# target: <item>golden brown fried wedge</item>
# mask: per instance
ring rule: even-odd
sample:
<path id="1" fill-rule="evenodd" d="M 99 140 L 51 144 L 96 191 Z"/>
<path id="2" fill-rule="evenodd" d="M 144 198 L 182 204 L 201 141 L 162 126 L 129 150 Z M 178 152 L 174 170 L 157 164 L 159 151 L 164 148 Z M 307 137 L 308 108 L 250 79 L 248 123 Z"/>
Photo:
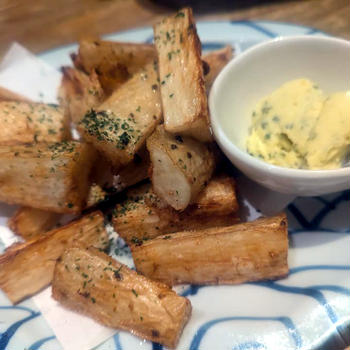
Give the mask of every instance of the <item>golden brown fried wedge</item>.
<path id="1" fill-rule="evenodd" d="M 60 217 L 59 214 L 28 207 L 20 207 L 15 213 L 8 221 L 8 225 L 11 230 L 22 237 L 25 241 L 32 239 L 53 228 L 57 224 Z"/>
<path id="2" fill-rule="evenodd" d="M 53 276 L 54 268 L 56 261 L 67 247 L 74 246 L 80 246 L 84 247 L 93 246 L 102 249 L 106 248 L 108 244 L 108 237 L 104 227 L 104 219 L 101 212 L 95 212 L 83 217 L 65 226 L 51 231 L 42 236 L 24 243 L 21 243 L 10 247 L 4 254 L 0 255 L 0 287 L 14 304 L 29 296 L 34 294 L 51 283 Z"/>
<path id="3" fill-rule="evenodd" d="M 244 223 L 231 226 L 189 232 L 187 231 L 161 236 L 137 246 L 132 246 L 132 253 L 137 271 L 150 278 L 172 285 L 184 283 L 199 284 L 236 284 L 251 281 L 280 278 L 288 274 L 288 266 L 287 262 L 288 244 L 287 221 L 285 214 L 273 217 L 260 219 L 253 222 Z"/>
<path id="4" fill-rule="evenodd" d="M 173 208 L 177 210 L 184 210 L 190 203 L 194 201 L 199 192 L 205 187 L 213 172 L 215 164 L 213 153 L 209 150 L 207 146 L 191 138 L 187 137 L 175 136 L 165 131 L 161 124 L 156 130 L 147 140 L 147 148 L 150 153 L 151 163 L 151 177 L 153 188 L 156 194 Z"/>
<path id="5" fill-rule="evenodd" d="M 143 240 L 150 239 L 163 234 L 177 232 L 184 230 L 198 230 L 213 227 L 228 226 L 240 221 L 237 214 L 238 206 L 232 178 L 221 176 L 211 180 L 208 185 L 200 194 L 197 198 L 196 202 L 191 205 L 183 212 L 179 213 L 170 207 L 159 205 L 159 199 L 152 191 L 149 184 L 143 185 L 128 191 L 126 200 L 122 203 L 116 206 L 113 217 L 113 224 L 115 229 L 122 238 L 128 243 L 139 243 Z"/>
<path id="6" fill-rule="evenodd" d="M 140 150 L 144 144 L 146 139 L 153 131 L 161 119 L 161 106 L 156 67 L 152 64 L 146 66 L 141 72 L 136 74 L 111 95 L 103 104 L 98 107 L 96 111 L 93 110 L 85 115 L 79 125 L 78 129 L 82 133 L 85 140 L 90 143 L 107 158 L 111 162 L 115 169 L 127 164 L 133 160 L 134 154 Z"/>
<path id="7" fill-rule="evenodd" d="M 114 183 L 116 187 L 120 189 L 127 188 L 136 184 L 148 178 L 149 174 L 150 160 L 149 153 L 144 146 L 140 151 L 135 154 L 133 160 L 119 171 L 115 179 Z"/>
<path id="8" fill-rule="evenodd" d="M 189 206 L 185 211 L 180 213 L 162 203 L 152 190 L 149 184 L 143 185 L 128 191 L 126 200 L 122 203 L 116 206 L 113 217 L 113 222 L 114 228 L 123 239 L 128 243 L 139 243 L 143 240 L 150 239 L 167 233 L 178 232 L 184 230 L 199 230 L 212 227 L 229 226 L 239 222 L 237 213 L 238 207 L 233 180 L 228 177 L 221 176 L 211 180 L 208 185 L 200 194 L 197 198 L 196 202 Z"/>
<path id="9" fill-rule="evenodd" d="M 5 146 L 0 146 L 0 200 L 10 204 L 18 204 L 44 210 L 60 213 L 78 213 L 84 207 L 89 185 L 88 180 L 88 175 L 95 157 L 95 152 L 89 145 L 73 141 L 56 143 L 29 145 Z"/>
<path id="10" fill-rule="evenodd" d="M 7 89 L 2 87 L 0 87 L 0 101 L 11 101 L 28 102 L 32 102 L 31 100 L 21 95 Z"/>
<path id="11" fill-rule="evenodd" d="M 98 40 L 84 40 L 80 42 L 78 55 L 73 58 L 75 65 L 89 74 L 92 70 L 96 71 L 102 86 L 107 95 L 111 94 L 135 73 L 149 63 L 156 59 L 156 53 L 154 45 L 146 44 L 103 41 Z"/>
<path id="12" fill-rule="evenodd" d="M 168 347 L 172 348 L 176 347 L 181 333 L 191 314 L 191 305 L 189 300 L 178 295 L 164 284 L 152 281 L 130 269 L 107 255 L 91 248 L 87 249 L 72 248 L 65 251 L 60 261 L 56 264 L 52 288 L 52 296 L 65 306 L 86 315 L 107 326 L 128 331 L 142 338 L 163 344 Z"/>
<path id="13" fill-rule="evenodd" d="M 0 145 L 10 145 L 40 142 L 57 142 L 67 140 L 70 136 L 70 132 L 68 120 L 64 115 L 62 110 L 57 105 L 48 105 L 40 103 L 35 103 L 12 101 L 4 101 L 0 103 Z"/>
<path id="14" fill-rule="evenodd" d="M 235 182 L 233 178 L 227 175 L 220 175 L 214 177 L 209 181 L 207 186 L 200 192 L 196 199 L 194 203 L 187 208 L 188 212 L 192 215 L 226 215 L 238 212 L 238 203 L 236 193 L 236 188 Z"/>
<path id="15" fill-rule="evenodd" d="M 137 210 L 133 210 L 123 218 L 118 212 L 118 218 L 113 220 L 114 227 L 120 236 L 124 239 L 126 243 L 131 244 L 141 245 L 143 242 L 165 234 L 177 232 L 185 230 L 190 231 L 207 229 L 215 227 L 229 226 L 239 222 L 238 216 L 234 214 L 230 215 L 198 216 L 200 215 L 192 216 L 185 212 L 177 215 L 171 211 L 148 209 L 145 205 L 140 205 Z"/>
<path id="16" fill-rule="evenodd" d="M 185 8 L 180 11 L 175 15 L 166 18 L 154 26 L 154 38 L 155 44 L 158 54 L 159 68 L 159 72 L 161 84 L 161 94 L 164 116 L 165 129 L 169 132 L 191 136 L 201 141 L 209 141 L 212 139 L 209 126 L 209 121 L 207 101 L 203 72 L 203 67 L 201 59 L 201 47 L 191 9 Z"/>
<path id="17" fill-rule="evenodd" d="M 227 46 L 221 49 L 211 52 L 207 54 L 202 57 L 204 68 L 204 76 L 206 90 L 208 93 L 217 76 L 220 72 L 233 57 L 233 50 L 231 45 L 227 45 Z"/>
<path id="18" fill-rule="evenodd" d="M 63 74 L 61 84 L 59 91 L 59 97 L 60 103 L 64 109 L 67 116 L 76 124 L 80 121 L 89 110 L 101 104 L 105 98 L 105 95 L 95 72 L 93 71 L 88 75 L 81 71 L 70 67 L 63 67 L 62 70 Z"/>

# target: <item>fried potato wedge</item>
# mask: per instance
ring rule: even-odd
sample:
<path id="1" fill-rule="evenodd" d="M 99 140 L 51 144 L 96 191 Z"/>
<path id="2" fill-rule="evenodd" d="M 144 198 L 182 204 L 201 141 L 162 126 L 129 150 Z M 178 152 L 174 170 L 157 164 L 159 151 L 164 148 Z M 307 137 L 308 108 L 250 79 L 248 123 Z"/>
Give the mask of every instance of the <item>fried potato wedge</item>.
<path id="1" fill-rule="evenodd" d="M 156 130 L 147 140 L 147 148 L 150 153 L 151 163 L 151 179 L 154 191 L 157 195 L 172 207 L 177 210 L 184 210 L 196 197 L 209 181 L 213 172 L 215 165 L 214 156 L 207 146 L 189 137 L 182 137 L 178 135 L 173 135 L 165 131 L 161 124 Z"/>
<path id="2" fill-rule="evenodd" d="M 204 68 L 204 72 L 205 86 L 208 93 L 217 76 L 226 65 L 233 57 L 233 50 L 231 45 L 224 46 L 224 48 L 210 52 L 202 57 Z"/>
<path id="3" fill-rule="evenodd" d="M 164 345 L 171 348 L 176 347 L 181 333 L 191 314 L 191 305 L 189 300 L 178 295 L 164 284 L 152 281 L 130 269 L 107 255 L 91 248 L 87 249 L 72 248 L 65 251 L 60 261 L 56 264 L 52 288 L 52 296 L 66 307 L 86 315 L 106 326 L 128 331 L 138 336 Z"/>
<path id="4" fill-rule="evenodd" d="M 0 200 L 10 204 L 18 204 L 44 210 L 60 213 L 79 213 L 84 206 L 89 187 L 88 177 L 92 164 L 95 158 L 95 152 L 89 145 L 73 141 L 56 143 L 28 145 L 6 146 L 0 146 Z"/>
<path id="5" fill-rule="evenodd" d="M 93 246 L 102 249 L 106 248 L 108 244 L 108 237 L 103 223 L 104 219 L 101 212 L 95 212 L 81 218 L 65 226 L 51 231 L 42 236 L 24 243 L 17 244 L 9 248 L 4 254 L 0 255 L 0 288 L 6 293 L 8 297 L 13 303 L 17 303 L 25 298 L 34 294 L 51 283 L 53 276 L 54 268 L 56 261 L 67 247 L 74 246 L 80 246 L 84 247 Z"/>
<path id="6" fill-rule="evenodd" d="M 156 67 L 150 64 L 130 79 L 117 90 L 101 105 L 96 109 L 86 114 L 78 126 L 79 131 L 82 133 L 85 140 L 90 143 L 106 157 L 112 164 L 116 170 L 132 161 L 135 153 L 139 151 L 145 143 L 146 138 L 151 134 L 161 119 L 162 113 Z"/>
<path id="7" fill-rule="evenodd" d="M 64 109 L 66 116 L 76 124 L 79 123 L 86 113 L 93 108 L 101 104 L 106 97 L 95 72 L 93 71 L 88 75 L 83 72 L 71 67 L 62 67 L 62 72 L 63 74 L 61 83 L 58 94 L 60 103 Z"/>
<path id="8" fill-rule="evenodd" d="M 132 253 L 137 271 L 150 278 L 171 285 L 186 283 L 195 284 L 237 284 L 249 281 L 280 278 L 288 274 L 287 256 L 288 252 L 288 243 L 287 220 L 285 215 L 280 215 L 275 217 L 259 219 L 253 222 L 243 223 L 231 226 L 194 231 L 185 231 L 158 237 L 154 239 L 132 247 Z"/>
<path id="9" fill-rule="evenodd" d="M 59 222 L 60 214 L 55 213 L 33 208 L 27 207 L 20 207 L 15 213 L 8 221 L 8 226 L 13 232 L 22 237 L 26 241 L 34 238 L 51 229 Z"/>
<path id="10" fill-rule="evenodd" d="M 31 100 L 23 96 L 5 88 L 1 87 L 0 88 L 0 102 L 5 101 L 9 101 L 28 102 L 32 102 Z"/>
<path id="11" fill-rule="evenodd" d="M 114 181 L 114 185 L 119 189 L 127 188 L 136 184 L 148 178 L 149 178 L 149 174 L 150 160 L 149 153 L 144 146 L 139 152 L 135 153 L 133 160 L 119 171 Z"/>
<path id="12" fill-rule="evenodd" d="M 176 14 L 166 18 L 154 26 L 154 40 L 158 55 L 159 69 L 159 73 L 161 84 L 161 95 L 163 108 L 165 128 L 168 132 L 191 136 L 201 141 L 210 141 L 212 138 L 209 125 L 209 121 L 207 101 L 201 57 L 201 47 L 191 9 L 186 8 L 181 10 Z"/>
<path id="13" fill-rule="evenodd" d="M 122 238 L 128 243 L 140 244 L 144 240 L 150 239 L 163 234 L 177 232 L 184 230 L 197 230 L 214 227 L 228 226 L 238 222 L 239 220 L 237 213 L 238 207 L 233 180 L 228 177 L 221 176 L 211 180 L 206 188 L 201 192 L 196 201 L 183 212 L 180 213 L 169 207 L 159 203 L 160 199 L 153 192 L 150 185 L 146 184 L 138 187 L 127 192 L 127 199 L 115 207 L 113 218 L 113 224 L 115 229 Z"/>
<path id="14" fill-rule="evenodd" d="M 156 59 L 156 52 L 153 44 L 147 44 L 116 42 L 97 40 L 84 40 L 80 42 L 78 55 L 72 59 L 75 65 L 89 74 L 92 70 L 96 71 L 100 82 L 106 94 L 110 95 L 127 80 L 138 71 L 146 65 Z"/>
<path id="15" fill-rule="evenodd" d="M 127 244 L 132 244 L 141 245 L 145 241 L 152 239 L 158 236 L 185 230 L 190 231 L 207 229 L 215 227 L 229 226 L 239 222 L 238 216 L 233 214 L 232 215 L 196 216 L 192 216 L 185 212 L 177 215 L 171 211 L 148 209 L 146 206 L 142 205 L 137 208 L 139 209 L 131 211 L 124 219 L 119 213 L 117 219 L 113 219 L 114 228 Z"/>
<path id="16" fill-rule="evenodd" d="M 0 103 L 0 145 L 10 145 L 31 143 L 38 142 L 57 142 L 69 139 L 70 137 L 69 121 L 64 115 L 63 111 L 57 105 L 48 105 L 40 103 L 35 103 L 12 101 L 4 101 Z"/>
<path id="17" fill-rule="evenodd" d="M 227 175 L 217 175 L 210 180 L 207 185 L 199 194 L 194 202 L 187 209 L 188 213 L 192 215 L 226 215 L 238 212 L 239 206 L 236 193 L 236 187 L 234 179 Z"/>

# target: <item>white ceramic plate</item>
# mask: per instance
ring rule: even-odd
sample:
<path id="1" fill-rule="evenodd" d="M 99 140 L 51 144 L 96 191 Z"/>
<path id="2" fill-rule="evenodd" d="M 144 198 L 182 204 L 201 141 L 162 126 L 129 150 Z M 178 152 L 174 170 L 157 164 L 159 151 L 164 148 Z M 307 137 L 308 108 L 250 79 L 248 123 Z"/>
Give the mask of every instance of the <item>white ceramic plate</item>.
<path id="1" fill-rule="evenodd" d="M 213 286 L 203 287 L 187 286 L 182 288 L 181 293 L 189 297 L 193 306 L 193 314 L 181 338 L 178 349 L 205 350 L 221 349 L 246 350 L 343 349 L 350 341 L 349 329 L 350 319 L 350 252 L 349 248 L 350 236 L 348 215 L 349 209 L 350 191 L 324 197 L 297 199 L 288 209 L 290 240 L 289 263 L 291 271 L 288 278 L 273 282 L 250 283 L 238 286 Z M 62 348 L 49 327 L 34 304 L 30 299 L 16 306 L 12 306 L 4 295 L 0 293 L 0 350 L 58 350 Z M 228 43 L 233 44 L 237 54 L 256 43 L 278 36 L 310 34 L 315 35 L 323 35 L 314 29 L 281 23 L 265 22 L 200 22 L 197 27 L 205 51 L 216 49 Z M 125 332 L 121 332 L 101 345 L 97 350 L 112 350 L 163 349 L 160 345 L 142 341 Z M 70 64 L 69 53 L 77 49 L 77 44 L 49 51 L 39 56 L 47 62 L 57 68 L 65 64 Z M 153 40 L 151 27 L 106 36 L 105 39 L 141 42 Z M 4 225 L 5 219 L 10 213 L 10 208 L 0 205 L 0 225 Z M 119 247 L 116 252 L 118 257 L 128 258 L 127 248 Z"/>

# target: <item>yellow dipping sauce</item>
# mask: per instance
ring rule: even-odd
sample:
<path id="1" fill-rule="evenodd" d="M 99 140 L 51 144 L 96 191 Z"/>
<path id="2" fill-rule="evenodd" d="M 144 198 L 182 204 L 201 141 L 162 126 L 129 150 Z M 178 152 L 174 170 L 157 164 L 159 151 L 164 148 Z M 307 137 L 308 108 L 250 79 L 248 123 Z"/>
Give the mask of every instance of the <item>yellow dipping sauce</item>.
<path id="1" fill-rule="evenodd" d="M 310 169 L 332 169 L 341 167 L 344 159 L 349 154 L 350 136 L 350 92 L 338 92 L 327 97 L 317 85 L 308 79 L 298 79 L 286 83 L 270 95 L 262 99 L 255 108 L 252 114 L 252 123 L 249 135 L 247 139 L 247 149 L 250 154 L 272 164 L 291 168 Z"/>

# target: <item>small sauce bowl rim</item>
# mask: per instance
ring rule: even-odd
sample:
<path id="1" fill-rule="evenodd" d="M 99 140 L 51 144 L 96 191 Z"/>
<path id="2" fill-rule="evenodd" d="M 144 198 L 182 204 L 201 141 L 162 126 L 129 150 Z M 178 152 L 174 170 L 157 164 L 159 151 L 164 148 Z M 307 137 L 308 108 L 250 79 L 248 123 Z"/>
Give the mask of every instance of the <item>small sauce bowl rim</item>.
<path id="1" fill-rule="evenodd" d="M 287 43 L 291 44 L 296 41 L 322 41 L 326 44 L 330 42 L 336 42 L 343 45 L 347 45 L 350 49 L 350 42 L 344 39 L 327 36 L 298 35 L 298 36 L 279 37 L 257 44 L 240 54 L 229 62 L 223 69 L 216 78 L 209 94 L 209 105 L 211 125 L 214 136 L 220 147 L 225 149 L 242 163 L 244 163 L 251 168 L 269 173 L 270 174 L 288 178 L 293 177 L 309 179 L 322 178 L 330 177 L 328 178 L 350 176 L 350 167 L 342 167 L 334 169 L 321 169 L 317 170 L 309 169 L 301 169 L 291 168 L 275 165 L 259 159 L 251 155 L 237 146 L 227 135 L 224 131 L 220 121 L 216 114 L 215 108 L 217 93 L 220 85 L 229 71 L 247 57 L 253 55 L 258 51 L 272 45 L 277 45 L 280 43 Z"/>

